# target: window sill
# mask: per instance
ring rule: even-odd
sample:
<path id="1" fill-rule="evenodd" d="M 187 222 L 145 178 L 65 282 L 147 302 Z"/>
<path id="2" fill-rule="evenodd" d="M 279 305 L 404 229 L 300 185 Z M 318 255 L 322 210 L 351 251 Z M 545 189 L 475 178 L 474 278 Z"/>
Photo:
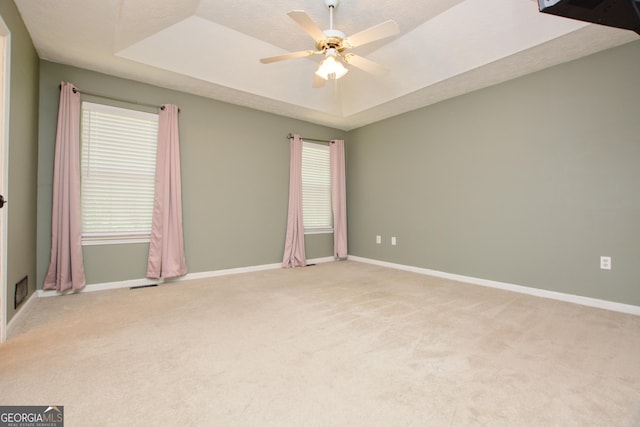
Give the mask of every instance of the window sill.
<path id="1" fill-rule="evenodd" d="M 125 244 L 150 243 L 150 234 L 137 234 L 127 235 L 120 234 L 116 235 L 82 235 L 82 246 L 106 245 L 121 244 Z"/>
<path id="2" fill-rule="evenodd" d="M 333 234 L 334 231 L 333 228 L 317 228 L 313 229 L 305 229 L 304 232 L 305 235 L 318 234 Z"/>

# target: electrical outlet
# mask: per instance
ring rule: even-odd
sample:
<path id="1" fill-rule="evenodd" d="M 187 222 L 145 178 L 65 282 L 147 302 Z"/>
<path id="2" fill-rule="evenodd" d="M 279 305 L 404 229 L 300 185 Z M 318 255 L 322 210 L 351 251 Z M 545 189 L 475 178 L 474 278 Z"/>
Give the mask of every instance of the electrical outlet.
<path id="1" fill-rule="evenodd" d="M 600 259 L 600 268 L 604 270 L 611 270 L 612 266 L 612 264 L 611 257 L 607 256 L 601 256 Z"/>
<path id="2" fill-rule="evenodd" d="M 376 244 L 381 244 L 382 242 L 382 237 L 379 235 L 377 235 L 376 238 Z"/>
<path id="3" fill-rule="evenodd" d="M 396 237 L 394 236 L 395 237 L 391 237 L 391 245 L 394 245 L 394 247 L 397 243 Z"/>

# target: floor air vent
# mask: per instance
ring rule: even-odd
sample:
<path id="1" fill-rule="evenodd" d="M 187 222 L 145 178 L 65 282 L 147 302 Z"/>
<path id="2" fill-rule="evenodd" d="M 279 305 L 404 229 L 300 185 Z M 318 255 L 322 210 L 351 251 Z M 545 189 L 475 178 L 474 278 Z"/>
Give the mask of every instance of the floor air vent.
<path id="1" fill-rule="evenodd" d="M 155 287 L 159 286 L 156 284 L 151 284 L 147 285 L 143 285 L 135 286 L 128 288 L 131 290 L 141 289 L 144 288 Z"/>
<path id="2" fill-rule="evenodd" d="M 28 276 L 26 276 L 15 284 L 14 301 L 14 310 L 26 299 L 28 292 Z"/>

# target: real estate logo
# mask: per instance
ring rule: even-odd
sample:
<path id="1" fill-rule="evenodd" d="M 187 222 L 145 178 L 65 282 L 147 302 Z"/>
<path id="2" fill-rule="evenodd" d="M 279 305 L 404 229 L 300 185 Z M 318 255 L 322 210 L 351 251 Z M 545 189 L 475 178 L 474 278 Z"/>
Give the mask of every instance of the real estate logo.
<path id="1" fill-rule="evenodd" d="M 0 427 L 64 427 L 64 406 L 0 406 Z"/>

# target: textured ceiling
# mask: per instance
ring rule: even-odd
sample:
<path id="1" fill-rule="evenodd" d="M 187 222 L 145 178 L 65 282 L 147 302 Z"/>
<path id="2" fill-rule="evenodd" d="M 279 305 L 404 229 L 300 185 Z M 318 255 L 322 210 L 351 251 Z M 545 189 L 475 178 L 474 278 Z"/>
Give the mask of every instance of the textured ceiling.
<path id="1" fill-rule="evenodd" d="M 317 56 L 290 60 L 266 65 L 259 62 L 259 58 L 315 48 L 313 40 L 286 14 L 292 10 L 303 10 L 323 29 L 329 28 L 329 12 L 323 0 L 273 0 L 269 2 L 245 0 L 15 0 L 39 55 L 43 59 L 136 80 L 333 127 L 348 130 L 605 49 L 638 39 L 635 33 L 539 13 L 536 0 L 342 0 L 334 14 L 334 27 L 348 36 L 389 19 L 399 23 L 400 35 L 357 48 L 353 51 L 390 69 L 387 76 L 374 76 L 352 67 L 346 76 L 321 88 L 312 89 L 313 74 L 321 58 Z"/>

